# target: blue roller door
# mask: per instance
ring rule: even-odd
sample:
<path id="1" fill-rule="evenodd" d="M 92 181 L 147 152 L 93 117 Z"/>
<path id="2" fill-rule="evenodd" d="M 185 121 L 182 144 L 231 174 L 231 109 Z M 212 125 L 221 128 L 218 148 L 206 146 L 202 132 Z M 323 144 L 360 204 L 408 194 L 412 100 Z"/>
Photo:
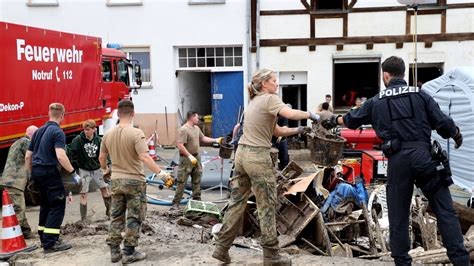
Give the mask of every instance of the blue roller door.
<path id="1" fill-rule="evenodd" d="M 212 133 L 213 137 L 219 137 L 227 135 L 232 132 L 233 128 L 237 122 L 237 118 L 240 106 L 243 106 L 243 72 L 213 72 L 211 75 L 212 99 L 212 114 L 213 118 L 212 123 Z"/>

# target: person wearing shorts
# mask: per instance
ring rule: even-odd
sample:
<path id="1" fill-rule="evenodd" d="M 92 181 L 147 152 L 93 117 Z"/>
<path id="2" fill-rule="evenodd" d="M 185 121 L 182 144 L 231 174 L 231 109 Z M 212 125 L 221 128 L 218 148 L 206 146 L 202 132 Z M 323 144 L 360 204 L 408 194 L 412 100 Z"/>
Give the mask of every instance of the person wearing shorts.
<path id="1" fill-rule="evenodd" d="M 101 142 L 101 138 L 96 133 L 96 124 L 94 120 L 90 119 L 83 122 L 83 132 L 74 138 L 68 149 L 71 160 L 74 167 L 78 172 L 81 177 L 82 188 L 80 192 L 80 212 L 82 221 L 86 221 L 87 211 L 87 194 L 89 191 L 92 179 L 100 189 L 106 209 L 106 215 L 108 219 L 110 216 L 110 211 L 111 197 L 106 183 L 104 182 L 102 169 L 100 169 L 99 156 Z"/>

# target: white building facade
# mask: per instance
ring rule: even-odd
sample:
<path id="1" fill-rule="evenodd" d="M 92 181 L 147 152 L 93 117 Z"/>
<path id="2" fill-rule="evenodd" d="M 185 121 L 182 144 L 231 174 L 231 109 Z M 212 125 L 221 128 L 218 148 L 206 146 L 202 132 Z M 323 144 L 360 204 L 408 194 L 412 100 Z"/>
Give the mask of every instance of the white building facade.
<path id="1" fill-rule="evenodd" d="M 248 48 L 246 44 L 248 39 L 247 24 L 250 13 L 250 3 L 239 0 L 78 0 L 0 0 L 0 20 L 7 22 L 60 31 L 100 37 L 104 46 L 108 44 L 119 44 L 129 57 L 141 61 L 144 84 L 137 95 L 132 95 L 137 115 L 133 123 L 149 135 L 157 129 L 162 144 L 173 144 L 176 139 L 177 129 L 181 122 L 187 111 L 194 110 L 204 115 L 214 114 L 219 120 L 215 130 L 221 134 L 229 129 L 219 127 L 223 120 L 237 115 L 239 108 L 243 104 L 244 85 L 247 81 Z M 215 114 L 215 110 L 221 105 L 228 106 L 231 98 L 230 106 L 225 114 Z"/>
<path id="2" fill-rule="evenodd" d="M 407 66 L 406 79 L 413 83 L 414 77 L 413 65 L 415 56 L 413 39 L 416 28 L 417 34 L 418 83 L 421 84 L 439 76 L 445 71 L 460 66 L 474 66 L 474 0 L 426 0 L 424 4 L 419 6 L 416 21 L 413 9 L 400 4 L 395 0 L 305 0 L 301 1 L 271 0 L 252 0 L 252 33 L 251 37 L 252 65 L 273 69 L 279 72 L 281 93 L 284 101 L 290 103 L 296 108 L 314 110 L 319 103 L 323 102 L 326 94 L 333 95 L 332 103 L 338 111 L 343 111 L 352 106 L 357 98 L 369 98 L 375 95 L 383 85 L 381 77 L 380 64 L 388 57 L 394 55 L 403 58 Z"/>

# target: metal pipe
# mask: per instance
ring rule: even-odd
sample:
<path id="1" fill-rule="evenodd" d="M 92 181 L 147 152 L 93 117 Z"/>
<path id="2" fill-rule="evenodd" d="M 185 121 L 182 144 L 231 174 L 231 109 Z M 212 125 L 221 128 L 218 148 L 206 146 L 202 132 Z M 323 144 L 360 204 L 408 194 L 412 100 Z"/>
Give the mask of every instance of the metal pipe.
<path id="1" fill-rule="evenodd" d="M 256 69 L 257 71 L 260 67 L 260 1 L 258 0 L 256 0 L 256 23 L 256 50 L 257 48 L 256 55 Z"/>

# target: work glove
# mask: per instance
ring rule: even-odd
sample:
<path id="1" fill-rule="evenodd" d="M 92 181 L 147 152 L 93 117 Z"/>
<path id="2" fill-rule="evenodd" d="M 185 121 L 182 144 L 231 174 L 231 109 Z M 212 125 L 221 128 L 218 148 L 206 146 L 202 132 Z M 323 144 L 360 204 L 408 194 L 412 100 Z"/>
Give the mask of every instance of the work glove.
<path id="1" fill-rule="evenodd" d="M 312 132 L 312 129 L 309 127 L 303 126 L 299 126 L 298 129 L 298 134 L 302 134 L 304 135 L 308 134 Z"/>
<path id="2" fill-rule="evenodd" d="M 104 171 L 103 172 L 103 178 L 106 183 L 110 183 L 111 179 L 111 169 L 109 167 Z"/>
<path id="3" fill-rule="evenodd" d="M 190 154 L 188 157 L 188 158 L 191 162 L 193 165 L 194 166 L 198 163 L 197 159 L 192 155 Z"/>
<path id="4" fill-rule="evenodd" d="M 320 115 L 313 112 L 308 112 L 310 115 L 309 119 L 310 119 L 315 122 L 318 123 L 320 120 Z"/>
<path id="5" fill-rule="evenodd" d="M 460 131 L 459 127 L 455 127 L 457 128 L 457 132 L 455 136 L 454 135 L 453 139 L 455 142 L 455 149 L 459 149 L 457 148 L 461 147 L 463 141 L 463 137 Z"/>
<path id="6" fill-rule="evenodd" d="M 337 122 L 338 118 L 342 115 L 336 115 L 332 114 L 331 117 L 322 121 L 321 124 L 324 128 L 329 129 L 335 128 L 338 124 Z"/>
<path id="7" fill-rule="evenodd" d="M 77 185 L 81 185 L 81 178 L 74 169 L 73 171 L 69 173 L 71 177 L 74 184 Z"/>
<path id="8" fill-rule="evenodd" d="M 223 137 L 219 137 L 218 139 L 217 137 L 215 142 L 219 144 L 222 144 L 223 140 Z"/>
<path id="9" fill-rule="evenodd" d="M 161 172 L 156 175 L 161 180 L 162 180 L 164 184 L 165 187 L 170 188 L 173 186 L 174 182 L 173 177 L 168 173 L 163 171 L 159 171 Z"/>

